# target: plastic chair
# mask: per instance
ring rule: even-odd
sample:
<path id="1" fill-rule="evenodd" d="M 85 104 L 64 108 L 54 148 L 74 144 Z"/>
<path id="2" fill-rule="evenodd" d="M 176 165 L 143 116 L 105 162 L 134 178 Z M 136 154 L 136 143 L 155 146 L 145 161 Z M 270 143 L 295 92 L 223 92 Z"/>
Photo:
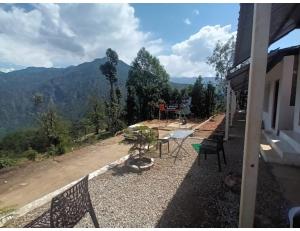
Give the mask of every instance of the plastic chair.
<path id="1" fill-rule="evenodd" d="M 200 165 L 200 155 L 203 154 L 204 154 L 205 160 L 207 159 L 207 154 L 216 154 L 218 159 L 218 168 L 221 173 L 221 169 L 220 152 L 221 150 L 223 154 L 224 163 L 225 165 L 227 164 L 225 154 L 223 143 L 223 139 L 219 138 L 211 139 L 203 139 L 202 144 L 201 142 L 201 147 L 198 154 L 198 165 Z"/>
<path id="2" fill-rule="evenodd" d="M 40 216 L 25 226 L 25 228 L 69 228 L 73 227 L 84 217 L 87 212 L 89 213 L 91 217 L 95 227 L 99 227 L 99 225 L 91 202 L 90 195 L 88 189 L 88 175 L 81 180 L 77 183 L 62 193 L 54 197 L 51 202 L 51 208 Z"/>

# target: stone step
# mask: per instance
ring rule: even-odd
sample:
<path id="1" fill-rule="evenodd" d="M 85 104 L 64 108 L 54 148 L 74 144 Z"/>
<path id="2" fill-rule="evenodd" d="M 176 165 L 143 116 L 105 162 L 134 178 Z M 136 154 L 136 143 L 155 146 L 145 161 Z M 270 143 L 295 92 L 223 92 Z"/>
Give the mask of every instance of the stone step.
<path id="1" fill-rule="evenodd" d="M 284 140 L 288 142 L 294 149 L 300 153 L 300 133 L 295 132 L 291 130 L 281 130 L 279 134 L 280 137 Z"/>
<path id="2" fill-rule="evenodd" d="M 269 131 L 263 131 L 262 133 L 265 137 L 267 141 L 282 158 L 284 154 L 297 154 L 297 151 L 286 141 L 282 139 L 278 136 L 277 136 L 273 133 Z"/>
<path id="3" fill-rule="evenodd" d="M 281 164 L 295 166 L 300 166 L 300 153 L 295 150 L 290 144 L 270 132 L 266 131 L 263 131 L 262 134 L 261 145 L 260 147 L 262 156 L 266 162 L 269 162 Z"/>

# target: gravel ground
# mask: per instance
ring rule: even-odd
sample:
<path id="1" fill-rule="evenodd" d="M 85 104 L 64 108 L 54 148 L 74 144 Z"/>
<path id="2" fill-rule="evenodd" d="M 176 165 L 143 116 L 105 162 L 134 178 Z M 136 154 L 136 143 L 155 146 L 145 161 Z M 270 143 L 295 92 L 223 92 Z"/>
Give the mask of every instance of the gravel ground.
<path id="1" fill-rule="evenodd" d="M 258 174 L 257 197 L 256 212 L 255 223 L 255 227 L 266 227 L 275 228 L 282 227 L 289 228 L 288 213 L 288 208 L 290 207 L 290 203 L 284 198 L 282 193 L 284 189 L 280 185 L 275 178 L 271 173 L 272 165 L 264 162 L 263 160 L 260 160 L 259 172 Z"/>
<path id="2" fill-rule="evenodd" d="M 216 155 L 208 155 L 207 161 L 202 157 L 199 167 L 196 160 L 197 155 L 190 145 L 200 141 L 195 137 L 189 138 L 184 145 L 190 154 L 177 160 L 174 165 L 174 158 L 164 154 L 162 159 L 155 157 L 155 164 L 153 168 L 140 174 L 132 173 L 124 166 L 119 166 L 93 179 L 88 183 L 92 201 L 100 227 L 237 227 L 238 223 L 240 184 L 238 183 L 231 189 L 224 184 L 225 177 L 229 174 L 235 175 L 236 179 L 240 179 L 242 168 L 242 159 L 244 122 L 237 116 L 234 127 L 230 130 L 232 135 L 230 141 L 225 144 L 225 150 L 228 162 L 226 168 L 222 162 L 222 172 L 218 172 Z M 277 227 L 286 226 L 285 219 L 280 219 L 285 212 L 283 199 L 274 179 L 266 166 L 262 164 L 259 173 L 258 197 L 256 220 L 256 226 L 264 227 L 276 224 Z M 49 203 L 10 223 L 9 227 L 21 227 L 50 207 Z M 79 222 L 76 227 L 93 227 L 90 217 L 88 215 Z M 211 128 L 211 122 L 207 126 Z"/>

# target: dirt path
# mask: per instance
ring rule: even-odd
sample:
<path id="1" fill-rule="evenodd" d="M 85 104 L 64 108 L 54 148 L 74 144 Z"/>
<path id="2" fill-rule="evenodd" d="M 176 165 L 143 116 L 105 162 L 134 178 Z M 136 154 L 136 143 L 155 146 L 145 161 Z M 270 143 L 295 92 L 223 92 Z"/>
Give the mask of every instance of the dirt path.
<path id="1" fill-rule="evenodd" d="M 105 140 L 93 145 L 88 146 L 55 158 L 55 161 L 49 159 L 39 162 L 33 162 L 0 174 L 0 211 L 4 208 L 12 208 L 17 209 L 37 199 L 66 185 L 71 182 L 80 178 L 128 154 L 129 145 L 119 144 L 119 142 L 124 138 L 121 136 L 117 136 Z M 207 123 L 204 128 L 211 130 L 215 130 L 215 126 L 209 127 L 210 124 L 214 125 L 216 123 Z M 170 131 L 160 130 L 160 137 L 165 135 Z M 224 115 L 219 115 L 214 119 L 218 121 L 223 119 Z M 206 132 L 211 133 L 211 131 Z"/>
<path id="2" fill-rule="evenodd" d="M 99 176 L 92 179 L 89 183 L 89 189 L 95 212 L 101 227 L 166 227 L 188 227 L 192 224 L 198 224 L 204 221 L 204 224 L 208 224 L 208 217 L 211 224 L 215 224 L 217 220 L 207 212 L 208 208 L 216 215 L 215 211 L 220 207 L 213 207 L 210 199 L 216 195 L 220 195 L 217 190 L 220 184 L 220 174 L 226 174 L 226 170 L 218 174 L 217 169 L 216 158 L 210 158 L 200 166 L 194 162 L 197 156 L 191 144 L 200 142 L 195 136 L 186 140 L 185 146 L 190 154 L 174 163 L 173 157 L 164 153 L 163 158 L 157 158 L 158 154 L 154 154 L 155 164 L 152 169 L 141 174 L 135 174 L 127 172 L 126 167 L 121 165 Z M 4 227 L 22 227 L 49 208 L 49 202 L 21 217 L 16 218 Z M 195 134 L 199 137 L 207 137 L 216 129 L 225 116 L 221 115 L 201 126 Z M 93 227 L 89 215 L 75 227 Z M 175 142 L 170 142 L 171 150 L 178 145 L 173 146 Z M 207 208 L 202 214 L 203 209 L 199 212 L 199 208 Z M 227 157 L 234 160 L 236 156 Z"/>
<path id="3" fill-rule="evenodd" d="M 0 208 L 19 208 L 51 192 L 100 168 L 107 164 L 116 160 L 124 156 L 128 153 L 129 145 L 119 144 L 122 139 L 122 135 L 116 137 L 110 138 L 93 145 L 88 146 L 55 158 L 55 161 L 49 159 L 35 163 L 30 163 L 25 166 L 13 169 L 4 173 L 0 174 Z"/>

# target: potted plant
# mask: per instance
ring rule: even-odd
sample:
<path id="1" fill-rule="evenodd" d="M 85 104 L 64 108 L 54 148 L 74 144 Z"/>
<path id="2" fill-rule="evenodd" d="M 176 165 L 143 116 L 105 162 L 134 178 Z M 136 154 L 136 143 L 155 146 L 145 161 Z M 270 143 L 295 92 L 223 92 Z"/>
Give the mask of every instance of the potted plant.
<path id="1" fill-rule="evenodd" d="M 150 169 L 153 165 L 154 163 L 154 159 L 149 157 L 149 155 L 151 151 L 151 145 L 155 144 L 157 140 L 157 136 L 155 132 L 150 128 L 146 126 L 140 125 L 142 126 L 135 126 L 124 130 L 124 137 L 126 137 L 126 142 L 132 144 L 132 146 L 129 150 L 130 155 L 126 163 L 131 169 L 137 171 L 141 171 Z"/>

